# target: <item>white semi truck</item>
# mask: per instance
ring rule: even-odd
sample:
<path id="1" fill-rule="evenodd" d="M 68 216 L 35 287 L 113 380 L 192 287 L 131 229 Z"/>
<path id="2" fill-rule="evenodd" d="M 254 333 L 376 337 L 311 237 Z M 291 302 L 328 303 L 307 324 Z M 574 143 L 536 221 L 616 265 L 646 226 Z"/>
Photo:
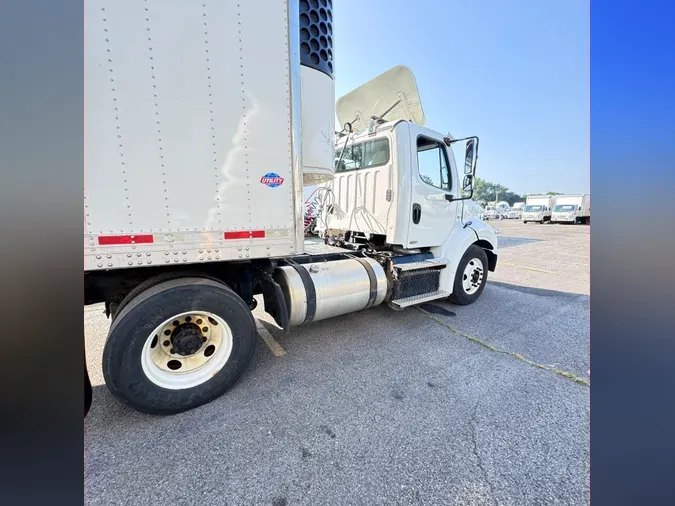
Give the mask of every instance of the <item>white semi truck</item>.
<path id="1" fill-rule="evenodd" d="M 523 223 L 532 222 L 538 222 L 542 224 L 551 220 L 552 209 L 556 201 L 556 197 L 551 195 L 527 195 L 525 204 L 522 208 L 522 217 Z"/>
<path id="2" fill-rule="evenodd" d="M 570 223 L 575 224 L 579 223 L 590 224 L 590 194 L 580 194 L 576 195 L 557 195 L 556 202 L 552 209 L 552 215 L 551 219 L 552 223 Z"/>
<path id="3" fill-rule="evenodd" d="M 194 1 L 145 3 L 121 0 L 114 2 L 86 1 L 86 154 L 84 212 L 84 304 L 103 303 L 111 323 L 103 354 L 103 374 L 108 388 L 122 403 L 142 412 L 171 415 L 209 402 L 232 387 L 249 363 L 256 342 L 255 295 L 281 330 L 385 303 L 397 310 L 432 299 L 448 299 L 459 305 L 477 300 L 497 262 L 497 236 L 475 216 L 463 216 L 464 203 L 472 197 L 479 139 L 456 140 L 424 127 L 424 117 L 413 75 L 404 67 L 397 67 L 341 99 L 337 112 L 344 127 L 335 151 L 335 116 L 332 2 L 283 1 L 202 3 Z M 329 252 L 315 254 L 304 248 L 303 185 L 329 186 L 320 224 Z M 462 160 L 459 171 L 452 152 L 459 147 Z"/>

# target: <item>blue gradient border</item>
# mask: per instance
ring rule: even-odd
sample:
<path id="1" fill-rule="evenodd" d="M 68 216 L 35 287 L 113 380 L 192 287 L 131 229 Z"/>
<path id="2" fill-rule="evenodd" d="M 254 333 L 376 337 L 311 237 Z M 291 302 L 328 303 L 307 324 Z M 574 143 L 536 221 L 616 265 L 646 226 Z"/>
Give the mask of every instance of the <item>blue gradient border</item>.
<path id="1" fill-rule="evenodd" d="M 592 0 L 591 5 L 591 182 L 593 197 L 593 212 L 591 244 L 591 489 L 592 504 L 675 504 L 673 473 L 675 466 L 675 328 L 674 320 L 675 258 L 675 99 L 674 31 L 675 2 L 634 2 Z"/>
<path id="2" fill-rule="evenodd" d="M 82 225 L 83 221 L 83 5 L 81 1 L 17 0 L 2 2 L 0 13 L 0 164 L 3 173 L 0 188 L 0 234 L 2 274 L 1 306 L 4 314 L 23 324 L 0 334 L 4 359 L 0 372 L 2 475 L 0 504 L 83 504 L 83 377 L 82 373 L 83 329 Z"/>

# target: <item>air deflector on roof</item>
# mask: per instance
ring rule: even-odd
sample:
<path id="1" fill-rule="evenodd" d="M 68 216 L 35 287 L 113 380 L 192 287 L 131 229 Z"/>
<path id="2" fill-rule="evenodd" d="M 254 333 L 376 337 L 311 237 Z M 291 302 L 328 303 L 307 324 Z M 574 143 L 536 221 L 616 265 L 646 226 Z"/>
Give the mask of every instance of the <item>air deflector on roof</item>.
<path id="1" fill-rule="evenodd" d="M 337 100 L 336 111 L 341 128 L 347 122 L 351 122 L 355 130 L 361 131 L 367 129 L 372 117 L 380 117 L 386 112 L 384 119 L 388 121 L 397 120 L 409 120 L 416 124 L 423 126 L 426 122 L 415 78 L 411 70 L 404 66 L 396 66 L 369 81 Z"/>

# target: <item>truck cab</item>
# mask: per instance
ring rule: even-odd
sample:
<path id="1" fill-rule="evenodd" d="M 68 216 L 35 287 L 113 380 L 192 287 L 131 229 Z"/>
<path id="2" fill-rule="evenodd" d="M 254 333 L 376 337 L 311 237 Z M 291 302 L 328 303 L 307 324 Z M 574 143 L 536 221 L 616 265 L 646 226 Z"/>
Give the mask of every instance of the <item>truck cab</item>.
<path id="1" fill-rule="evenodd" d="M 478 138 L 455 139 L 426 127 L 416 87 L 405 82 L 405 67 L 395 67 L 398 76 L 382 75 L 356 90 L 357 96 L 348 97 L 348 106 L 338 101 L 337 111 L 339 119 L 357 117 L 359 132 L 351 122 L 345 131 L 338 134 L 335 145 L 335 177 L 322 185 L 326 196 L 318 226 L 319 233 L 327 243 L 357 249 L 378 248 L 400 254 L 418 255 L 443 267 L 438 282 L 427 296 L 434 298 L 453 293 L 455 276 L 463 254 L 473 244 L 478 244 L 488 257 L 488 270 L 494 270 L 497 260 L 497 240 L 495 231 L 470 211 L 478 143 Z M 404 104 L 386 115 L 387 120 L 371 114 L 370 121 L 363 121 L 362 111 L 372 109 L 371 98 L 376 96 L 382 109 L 393 103 Z M 376 82 L 389 77 L 388 87 Z M 378 85 L 385 91 L 373 92 Z"/>
<path id="2" fill-rule="evenodd" d="M 557 223 L 575 223 L 580 213 L 580 207 L 575 204 L 556 204 L 552 210 L 552 222 Z"/>
<path id="3" fill-rule="evenodd" d="M 556 203 L 553 207 L 551 221 L 554 223 L 590 223 L 590 196 L 587 194 L 580 195 L 561 195 L 557 196 Z"/>
<path id="4" fill-rule="evenodd" d="M 545 195 L 534 195 L 527 197 L 525 205 L 522 208 L 522 217 L 523 223 L 532 222 L 538 222 L 542 224 L 551 220 L 552 209 L 555 204 L 555 196 Z"/>

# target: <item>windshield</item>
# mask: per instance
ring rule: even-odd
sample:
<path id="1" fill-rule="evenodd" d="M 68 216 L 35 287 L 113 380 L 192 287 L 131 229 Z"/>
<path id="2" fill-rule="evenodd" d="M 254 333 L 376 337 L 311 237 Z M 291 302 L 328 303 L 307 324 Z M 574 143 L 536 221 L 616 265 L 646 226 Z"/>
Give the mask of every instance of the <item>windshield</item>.
<path id="1" fill-rule="evenodd" d="M 576 205 L 555 205 L 553 208 L 553 212 L 572 212 L 576 210 Z"/>
<path id="2" fill-rule="evenodd" d="M 390 154 L 388 138 L 380 138 L 346 146 L 341 161 L 340 158 L 342 150 L 341 148 L 336 149 L 334 165 L 337 173 L 385 165 L 389 162 Z M 340 162 L 339 167 L 336 165 Z"/>
<path id="3" fill-rule="evenodd" d="M 522 209 L 523 212 L 537 212 L 542 211 L 542 206 L 540 205 L 526 205 L 528 206 L 524 206 Z"/>

